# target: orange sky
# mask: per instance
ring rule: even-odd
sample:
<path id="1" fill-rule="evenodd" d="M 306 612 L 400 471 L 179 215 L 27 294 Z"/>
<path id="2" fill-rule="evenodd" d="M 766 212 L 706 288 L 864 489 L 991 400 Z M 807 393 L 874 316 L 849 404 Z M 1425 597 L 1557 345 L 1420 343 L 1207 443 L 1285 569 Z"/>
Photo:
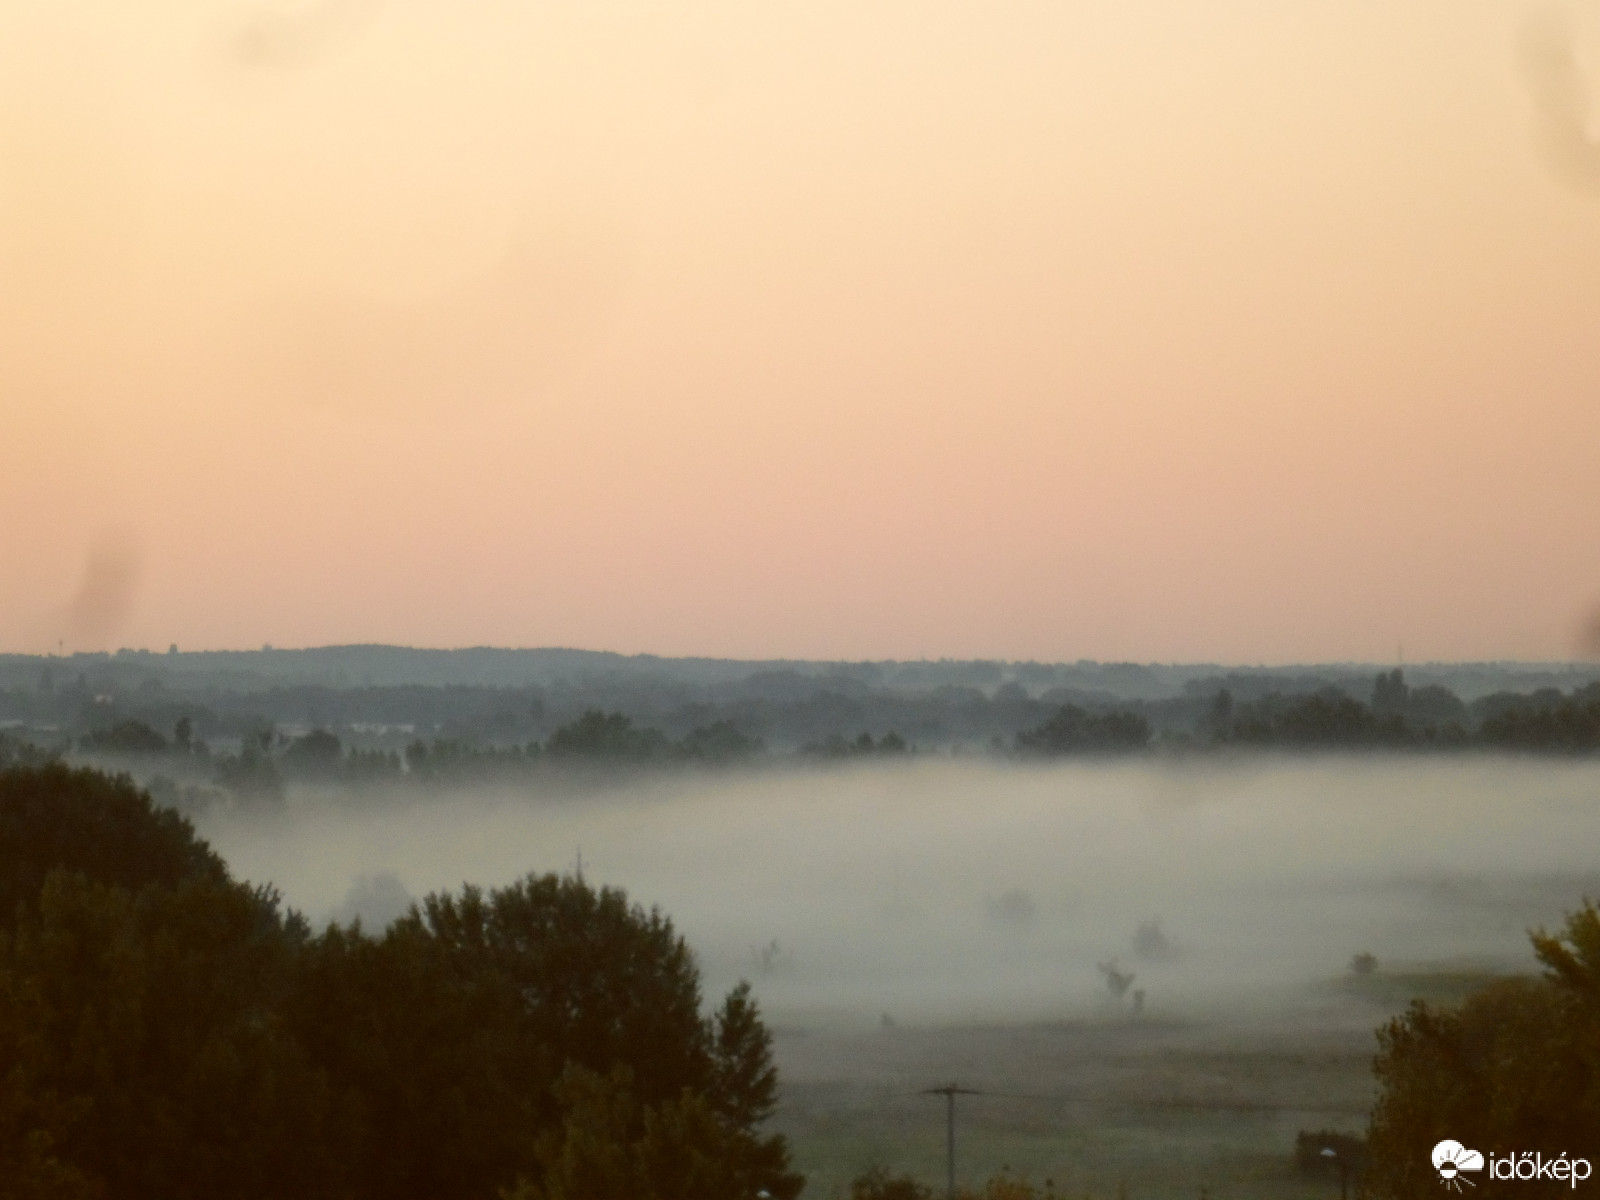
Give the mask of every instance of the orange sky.
<path id="1" fill-rule="evenodd" d="M 1591 162 L 1585 81 L 1600 83 L 1600 1 L 1542 10 L 1487 0 L 807 0 L 533 0 L 226 3 L 218 0 L 7 0 L 0 26 L 0 650 L 339 643 L 566 645 L 671 654 L 1265 661 L 1573 656 L 1600 594 L 1600 155 Z"/>

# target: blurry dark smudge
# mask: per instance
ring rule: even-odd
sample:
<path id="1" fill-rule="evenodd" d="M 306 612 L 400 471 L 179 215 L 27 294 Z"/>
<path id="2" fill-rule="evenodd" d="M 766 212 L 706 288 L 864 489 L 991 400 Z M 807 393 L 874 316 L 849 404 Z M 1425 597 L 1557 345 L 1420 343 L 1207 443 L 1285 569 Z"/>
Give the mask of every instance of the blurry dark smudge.
<path id="1" fill-rule="evenodd" d="M 141 572 L 141 556 L 133 536 L 125 531 L 113 531 L 102 536 L 89 550 L 80 584 L 64 611 L 63 630 L 71 646 L 76 649 L 102 648 L 118 632 L 131 612 Z"/>
<path id="2" fill-rule="evenodd" d="M 1600 608 L 1596 608 L 1590 615 L 1581 632 L 1580 639 L 1581 648 L 1584 653 L 1593 657 L 1600 657 Z"/>
<path id="3" fill-rule="evenodd" d="M 1589 132 L 1587 86 L 1577 58 L 1575 32 L 1565 11 L 1551 8 L 1532 13 L 1522 24 L 1519 40 L 1519 59 L 1534 103 L 1537 134 L 1545 156 L 1558 175 L 1572 186 L 1588 191 L 1600 191 L 1600 143 Z"/>
<path id="4" fill-rule="evenodd" d="M 259 11 L 232 33 L 228 40 L 229 56 L 240 65 L 252 69 L 291 69 L 306 66 L 345 38 L 357 32 L 371 19 L 377 8 L 377 0 L 326 0 L 320 4 L 291 11 Z"/>
<path id="5" fill-rule="evenodd" d="M 615 288 L 611 275 L 596 258 L 579 253 L 513 251 L 494 270 L 411 304 L 357 297 L 320 295 L 289 297 L 251 320 L 249 360 L 260 365 L 260 377 L 278 398 L 325 408 L 372 411 L 405 417 L 421 411 L 469 408 L 526 397 L 569 369 L 593 341 Z"/>

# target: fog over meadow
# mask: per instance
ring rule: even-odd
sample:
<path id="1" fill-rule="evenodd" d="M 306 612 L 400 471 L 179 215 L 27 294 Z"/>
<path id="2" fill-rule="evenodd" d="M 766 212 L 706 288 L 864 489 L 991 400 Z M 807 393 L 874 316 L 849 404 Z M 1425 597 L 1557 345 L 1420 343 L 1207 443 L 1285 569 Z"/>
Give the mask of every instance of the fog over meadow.
<path id="1" fill-rule="evenodd" d="M 882 766 L 631 777 L 578 792 L 479 790 L 358 796 L 298 787 L 276 815 L 210 810 L 197 823 L 241 878 L 271 881 L 315 923 L 361 915 L 369 927 L 397 916 L 407 899 L 470 882 L 494 887 L 536 870 L 583 873 L 669 915 L 699 956 L 710 997 L 747 976 L 777 1022 L 863 1024 L 1054 1020 L 1110 1013 L 1113 1003 L 1097 964 L 1115 961 L 1135 975 L 1151 1019 L 1312 1005 L 1320 986 L 1344 974 L 1354 953 L 1375 953 L 1383 970 L 1528 969 L 1527 928 L 1554 924 L 1600 883 L 1590 850 L 1600 839 L 1600 763 L 1472 756 L 1460 759 L 1299 757 L 1021 767 L 943 759 Z"/>

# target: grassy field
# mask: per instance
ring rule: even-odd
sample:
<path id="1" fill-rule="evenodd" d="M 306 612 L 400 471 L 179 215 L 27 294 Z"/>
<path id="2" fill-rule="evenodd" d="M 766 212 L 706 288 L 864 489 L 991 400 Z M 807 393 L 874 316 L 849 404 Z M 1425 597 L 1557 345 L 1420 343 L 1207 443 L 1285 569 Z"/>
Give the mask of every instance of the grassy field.
<path id="1" fill-rule="evenodd" d="M 945 1176 L 945 1099 L 921 1091 L 953 1081 L 986 1093 L 957 1100 L 958 1179 L 972 1185 L 1006 1169 L 1068 1197 L 1211 1197 L 1215 1200 L 1298 1200 L 1337 1195 L 1337 1181 L 1298 1175 L 1291 1162 L 1296 1132 L 1307 1128 L 1363 1133 L 1375 1090 L 1371 1070 L 1375 1028 L 1415 997 L 1450 1003 L 1488 979 L 1482 972 L 1424 969 L 1327 982 L 1255 1012 L 1162 1021 L 1109 1013 L 1098 1019 L 1029 1025 L 926 1028 L 778 1028 L 777 1049 L 785 1087 L 778 1127 L 791 1139 L 798 1167 L 808 1175 L 807 1200 L 830 1200 L 847 1195 L 849 1181 L 875 1163 L 941 1187 Z"/>

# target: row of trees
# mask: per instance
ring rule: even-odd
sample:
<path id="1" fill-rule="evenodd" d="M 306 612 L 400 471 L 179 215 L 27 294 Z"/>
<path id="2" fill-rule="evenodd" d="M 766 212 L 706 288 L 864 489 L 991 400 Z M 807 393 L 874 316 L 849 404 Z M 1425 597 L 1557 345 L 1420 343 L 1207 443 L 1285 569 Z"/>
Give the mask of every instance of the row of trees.
<path id="1" fill-rule="evenodd" d="M 667 918 L 570 877 L 530 877 L 504 889 L 433 895 L 382 933 L 335 925 L 317 935 L 269 889 L 239 883 L 185 822 L 124 780 L 53 765 L 0 772 L 0 1194 L 5 1200 L 156 1196 L 174 1200 L 295 1196 L 383 1200 L 604 1200 L 797 1195 L 784 1141 L 761 1130 L 777 1099 L 769 1037 L 746 985 L 704 1017 L 695 960 Z"/>
<path id="2" fill-rule="evenodd" d="M 189 812 L 202 809 L 222 794 L 196 785 L 197 775 L 243 801 L 277 803 L 290 781 L 348 785 L 518 783 L 551 769 L 629 769 L 686 766 L 716 767 L 779 761 L 757 740 L 726 721 L 700 726 L 676 741 L 619 713 L 595 710 L 560 728 L 544 744 L 499 745 L 453 739 L 414 739 L 401 751 L 349 746 L 327 729 L 293 737 L 267 729 L 244 738 L 237 753 L 213 756 L 181 720 L 171 739 L 139 721 L 123 721 L 80 739 L 81 750 L 151 772 L 149 784 L 167 803 Z M 1421 723 L 1396 708 L 1394 693 L 1404 687 L 1397 671 L 1380 679 L 1372 705 L 1334 691 L 1291 696 L 1273 694 L 1238 704 L 1227 690 L 1213 697 L 1196 738 L 1159 733 L 1145 713 L 1134 709 L 1089 709 L 1066 703 L 1039 725 L 1020 731 L 1008 746 L 996 738 L 987 749 L 991 754 L 1024 758 L 1122 755 L 1162 747 L 1357 751 L 1380 750 L 1431 751 L 1491 750 L 1533 753 L 1590 753 L 1600 749 L 1600 697 L 1555 695 L 1546 705 L 1503 704 L 1471 731 L 1458 724 Z M 837 734 L 803 746 L 789 760 L 799 762 L 894 758 L 916 751 L 894 730 L 877 737 L 864 731 L 851 738 Z M 0 733 L 0 764 L 49 761 L 58 754 Z"/>
<path id="3" fill-rule="evenodd" d="M 1134 708 L 1147 718 L 1161 739 L 1206 738 L 1202 727 L 1214 696 L 1226 689 L 1239 703 L 1329 691 L 1365 702 L 1380 716 L 1399 716 L 1414 727 L 1457 725 L 1470 732 L 1508 707 L 1531 711 L 1600 698 L 1582 669 L 1434 665 L 1421 685 L 1385 670 L 1382 688 L 1350 667 L 1218 671 L 1126 664 L 771 664 L 622 658 L 618 656 L 480 651 L 438 654 L 370 647 L 241 655 L 77 656 L 73 661 L 0 655 L 0 724 L 32 729 L 35 740 L 83 736 L 134 719 L 164 733 L 187 715 L 197 738 L 232 740 L 269 725 L 367 732 L 366 736 L 392 738 L 404 730 L 477 745 L 543 745 L 556 730 L 588 711 L 621 712 L 677 741 L 699 727 L 725 722 L 783 752 L 869 729 L 875 737 L 892 729 L 920 747 L 1010 745 L 1018 733 L 1041 726 L 1065 703 L 1093 711 Z"/>
<path id="4" fill-rule="evenodd" d="M 1189 749 L 1213 747 L 1452 750 L 1472 748 L 1547 753 L 1600 751 L 1600 686 L 1487 696 L 1468 706 L 1440 684 L 1413 688 L 1398 669 L 1378 675 L 1364 700 L 1335 685 L 1290 693 L 1220 690 L 1208 696 L 1139 704 L 1041 703 L 1009 684 L 993 697 L 973 699 L 1015 732 L 986 736 L 990 752 L 1036 755 L 1125 752 L 1156 744 Z M 287 779 L 357 782 L 412 776 L 419 780 L 481 781 L 514 779 L 553 761 L 618 765 L 727 764 L 771 758 L 755 724 L 716 717 L 714 706 L 702 706 L 701 719 L 676 738 L 621 711 L 590 709 L 541 740 L 524 740 L 487 733 L 413 738 L 405 748 L 375 744 L 360 732 L 349 746 L 327 728 L 293 739 L 261 723 L 243 737 L 239 753 L 213 757 L 187 714 L 175 720 L 170 737 L 148 721 L 129 717 L 92 728 L 76 740 L 79 752 L 104 761 L 166 763 L 177 774 L 212 768 L 224 785 L 239 795 L 275 793 Z M 881 735 L 838 724 L 794 745 L 799 759 L 837 759 L 908 752 L 913 742 L 892 726 Z M 930 739 L 915 738 L 923 746 L 939 743 L 944 734 L 929 729 Z M 906 712 L 917 729 L 925 718 Z"/>
<path id="5" fill-rule="evenodd" d="M 699 727 L 675 741 L 656 729 L 638 726 L 624 714 L 594 711 L 557 730 L 545 744 L 498 746 L 451 739 L 414 740 L 401 752 L 347 747 L 336 734 L 322 729 L 291 738 L 268 729 L 244 738 L 237 753 L 213 756 L 205 745 L 176 735 L 170 740 L 143 722 L 125 721 L 80 739 L 82 751 L 174 770 L 208 769 L 215 783 L 242 799 L 281 799 L 286 782 L 361 784 L 397 782 L 458 784 L 512 782 L 548 768 L 619 768 L 685 765 L 719 767 L 769 758 L 763 744 L 725 721 Z M 800 761 L 907 755 L 913 748 L 893 730 L 877 738 L 864 731 L 852 739 L 836 736 L 802 748 L 796 755 Z M 181 807 L 194 807 L 196 797 L 180 802 L 169 779 L 156 784 L 164 797 Z"/>
<path id="6" fill-rule="evenodd" d="M 1600 750 L 1600 687 L 1586 687 L 1568 695 L 1552 690 L 1525 696 L 1501 695 L 1485 699 L 1477 725 L 1469 724 L 1466 707 L 1443 687 L 1408 688 L 1399 669 L 1377 676 L 1370 702 L 1363 702 L 1333 688 L 1301 695 L 1272 694 L 1238 705 L 1228 690 L 1217 692 L 1199 728 L 1204 740 L 1216 745 L 1277 746 L 1296 748 L 1478 748 L 1533 752 L 1583 752 Z"/>
<path id="7" fill-rule="evenodd" d="M 1144 749 L 1151 741 L 1152 731 L 1148 720 L 1141 714 L 1131 711 L 1088 712 L 1074 705 L 1063 705 L 1051 719 L 1037 728 L 1019 733 L 1016 739 L 1017 750 L 1022 754 L 1045 755 L 1123 753 Z"/>
<path id="8" fill-rule="evenodd" d="M 211 756 L 204 746 L 176 735 L 171 741 L 139 722 L 125 722 L 82 739 L 82 749 L 165 769 L 208 769 L 213 782 L 241 799 L 277 801 L 289 781 L 354 785 L 399 782 L 438 784 L 512 783 L 554 766 L 628 768 L 692 765 L 711 766 L 774 761 L 760 741 L 723 722 L 701 727 L 676 741 L 621 714 L 592 711 L 559 730 L 544 744 L 500 746 L 448 739 L 414 740 L 401 752 L 348 746 L 326 729 L 293 738 L 267 731 L 245 738 L 237 754 Z M 1488 717 L 1475 732 L 1456 725 L 1414 724 L 1408 717 L 1332 692 L 1287 697 L 1272 695 L 1240 705 L 1225 691 L 1213 699 L 1198 743 L 1180 738 L 1178 746 L 1310 750 L 1463 750 L 1471 748 L 1543 753 L 1583 753 L 1600 749 L 1600 700 L 1563 700 L 1544 708 L 1508 707 Z M 1069 703 L 1039 726 L 1019 732 L 1009 749 L 996 741 L 990 752 L 1026 757 L 1101 756 L 1145 751 L 1158 741 L 1146 715 L 1132 709 L 1092 711 Z M 839 734 L 805 746 L 795 755 L 797 762 L 905 756 L 914 749 L 893 731 L 876 738 L 866 731 L 848 739 Z M 159 779 L 152 782 L 169 802 L 191 810 L 207 803 L 205 791 Z M 51 754 L 17 740 L 0 738 L 0 762 L 48 760 Z"/>
<path id="9" fill-rule="evenodd" d="M 387 769 L 425 772 L 436 765 L 474 757 L 520 763 L 541 759 L 640 762 L 672 760 L 720 763 L 754 756 L 765 750 L 759 739 L 748 737 L 726 721 L 698 727 L 676 742 L 657 729 L 639 727 L 624 714 L 590 710 L 574 721 L 557 729 L 547 741 L 501 747 L 457 739 L 413 740 L 402 754 L 353 751 L 349 756 L 339 737 L 323 728 L 292 738 L 267 727 L 243 737 L 238 757 L 270 756 L 285 774 L 309 778 L 335 777 L 347 770 L 353 757 L 356 769 L 378 774 Z M 189 718 L 179 719 L 170 739 L 144 721 L 129 719 L 92 731 L 79 739 L 79 749 L 88 754 L 121 756 L 213 757 L 207 744 L 194 739 Z"/>

